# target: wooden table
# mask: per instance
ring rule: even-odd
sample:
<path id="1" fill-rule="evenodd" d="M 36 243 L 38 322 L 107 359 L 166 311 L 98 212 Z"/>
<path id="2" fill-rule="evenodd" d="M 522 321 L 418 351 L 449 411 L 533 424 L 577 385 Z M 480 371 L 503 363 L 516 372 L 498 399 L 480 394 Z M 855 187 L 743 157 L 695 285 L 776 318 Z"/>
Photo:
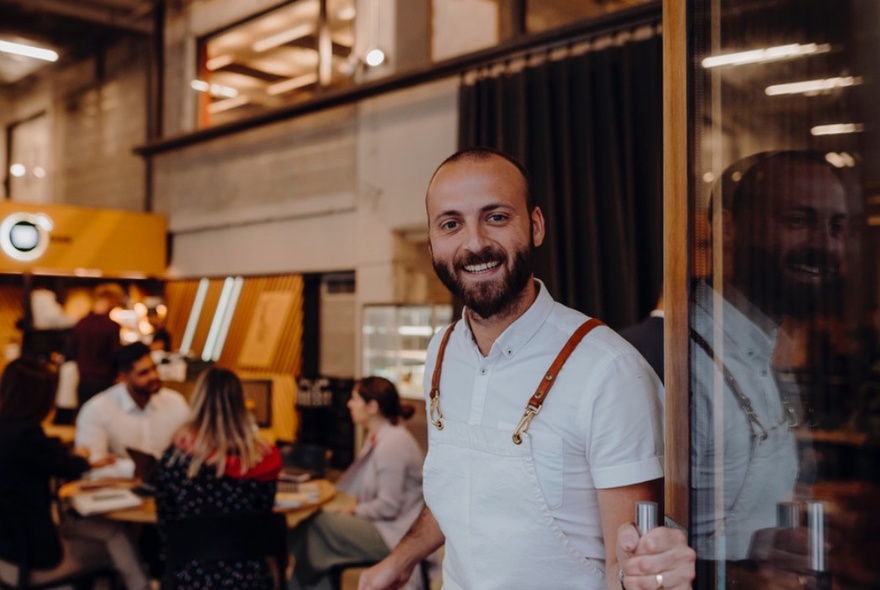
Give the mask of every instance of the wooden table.
<path id="1" fill-rule="evenodd" d="M 317 479 L 301 485 L 303 491 L 315 489 L 317 499 L 313 502 L 305 503 L 297 507 L 288 507 L 276 506 L 273 510 L 286 514 L 288 527 L 293 528 L 313 514 L 323 505 L 333 499 L 336 494 L 335 486 L 327 479 Z M 156 524 L 157 518 L 155 500 L 151 497 L 145 497 L 142 505 L 132 508 L 104 513 L 94 516 L 119 521 L 146 524 Z M 109 480 L 102 482 L 82 480 L 65 483 L 59 490 L 58 495 L 62 501 L 79 494 L 97 490 L 96 485 L 105 484 L 107 488 L 119 487 L 124 488 L 133 488 L 136 482 L 129 480 Z"/>

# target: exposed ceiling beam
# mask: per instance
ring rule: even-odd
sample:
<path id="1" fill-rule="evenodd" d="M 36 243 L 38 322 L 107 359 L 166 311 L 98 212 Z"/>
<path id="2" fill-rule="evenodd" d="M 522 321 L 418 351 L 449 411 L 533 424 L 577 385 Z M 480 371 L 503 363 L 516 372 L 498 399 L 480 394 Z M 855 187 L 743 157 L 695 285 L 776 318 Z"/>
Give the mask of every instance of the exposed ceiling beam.
<path id="1" fill-rule="evenodd" d="M 153 25 L 151 21 L 138 20 L 138 16 L 142 15 L 144 10 L 139 10 L 137 15 L 127 13 L 123 6 L 130 8 L 142 7 L 143 2 L 125 2 L 125 0 L 100 0 L 106 7 L 102 8 L 80 2 L 74 2 L 70 0 L 0 0 L 0 4 L 7 4 L 19 6 L 26 10 L 36 12 L 40 11 L 71 18 L 100 24 L 108 27 L 150 35 L 153 31 Z M 108 7 L 108 2 L 120 5 L 119 9 L 112 9 Z"/>

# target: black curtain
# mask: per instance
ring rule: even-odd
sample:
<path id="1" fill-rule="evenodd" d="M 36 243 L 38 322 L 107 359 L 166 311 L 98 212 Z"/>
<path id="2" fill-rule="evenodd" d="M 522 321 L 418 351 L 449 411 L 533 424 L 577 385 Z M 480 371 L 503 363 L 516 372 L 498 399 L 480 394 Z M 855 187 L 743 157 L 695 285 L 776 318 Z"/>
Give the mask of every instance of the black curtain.
<path id="1" fill-rule="evenodd" d="M 459 92 L 459 147 L 486 146 L 501 149 L 520 159 L 530 172 L 536 204 L 542 208 L 547 224 L 547 238 L 537 253 L 536 273 L 557 300 L 618 328 L 640 321 L 654 306 L 662 285 L 663 262 L 662 229 L 662 53 L 659 34 L 647 38 L 529 66 L 519 71 L 477 75 L 474 83 L 463 83 Z"/>

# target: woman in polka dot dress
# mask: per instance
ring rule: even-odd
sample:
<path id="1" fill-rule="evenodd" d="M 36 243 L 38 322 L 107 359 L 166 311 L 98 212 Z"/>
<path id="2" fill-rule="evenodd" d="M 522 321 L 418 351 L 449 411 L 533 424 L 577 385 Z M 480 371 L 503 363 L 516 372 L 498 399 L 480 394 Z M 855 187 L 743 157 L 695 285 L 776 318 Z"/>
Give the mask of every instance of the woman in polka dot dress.
<path id="1" fill-rule="evenodd" d="M 219 367 L 208 368 L 200 377 L 195 388 L 191 420 L 177 433 L 172 444 L 164 454 L 152 480 L 156 488 L 156 501 L 160 535 L 165 523 L 183 518 L 238 513 L 264 513 L 272 510 L 281 461 L 278 450 L 260 437 L 251 417 L 246 410 L 241 382 L 233 372 Z M 238 590 L 270 590 L 273 586 L 272 573 L 264 560 L 223 560 L 211 562 L 191 562 L 174 573 L 174 589 L 200 590 L 228 588 Z"/>

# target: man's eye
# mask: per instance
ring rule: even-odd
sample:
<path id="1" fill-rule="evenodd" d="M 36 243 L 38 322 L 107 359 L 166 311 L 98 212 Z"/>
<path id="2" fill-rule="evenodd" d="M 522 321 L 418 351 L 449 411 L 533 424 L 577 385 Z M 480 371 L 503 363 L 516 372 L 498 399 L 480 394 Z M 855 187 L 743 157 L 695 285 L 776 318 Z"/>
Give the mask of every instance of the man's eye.
<path id="1" fill-rule="evenodd" d="M 488 220 L 492 222 L 501 222 L 505 220 L 506 218 L 507 217 L 503 214 L 497 213 L 498 214 L 493 214 L 489 216 Z"/>
<path id="2" fill-rule="evenodd" d="M 791 229 L 801 229 L 809 226 L 810 220 L 806 214 L 797 212 L 791 212 L 782 215 L 781 220 L 785 226 Z"/>
<path id="3" fill-rule="evenodd" d="M 450 220 L 446 221 L 441 224 L 441 228 L 445 230 L 450 230 L 454 229 L 458 227 L 458 222 L 453 220 Z"/>

